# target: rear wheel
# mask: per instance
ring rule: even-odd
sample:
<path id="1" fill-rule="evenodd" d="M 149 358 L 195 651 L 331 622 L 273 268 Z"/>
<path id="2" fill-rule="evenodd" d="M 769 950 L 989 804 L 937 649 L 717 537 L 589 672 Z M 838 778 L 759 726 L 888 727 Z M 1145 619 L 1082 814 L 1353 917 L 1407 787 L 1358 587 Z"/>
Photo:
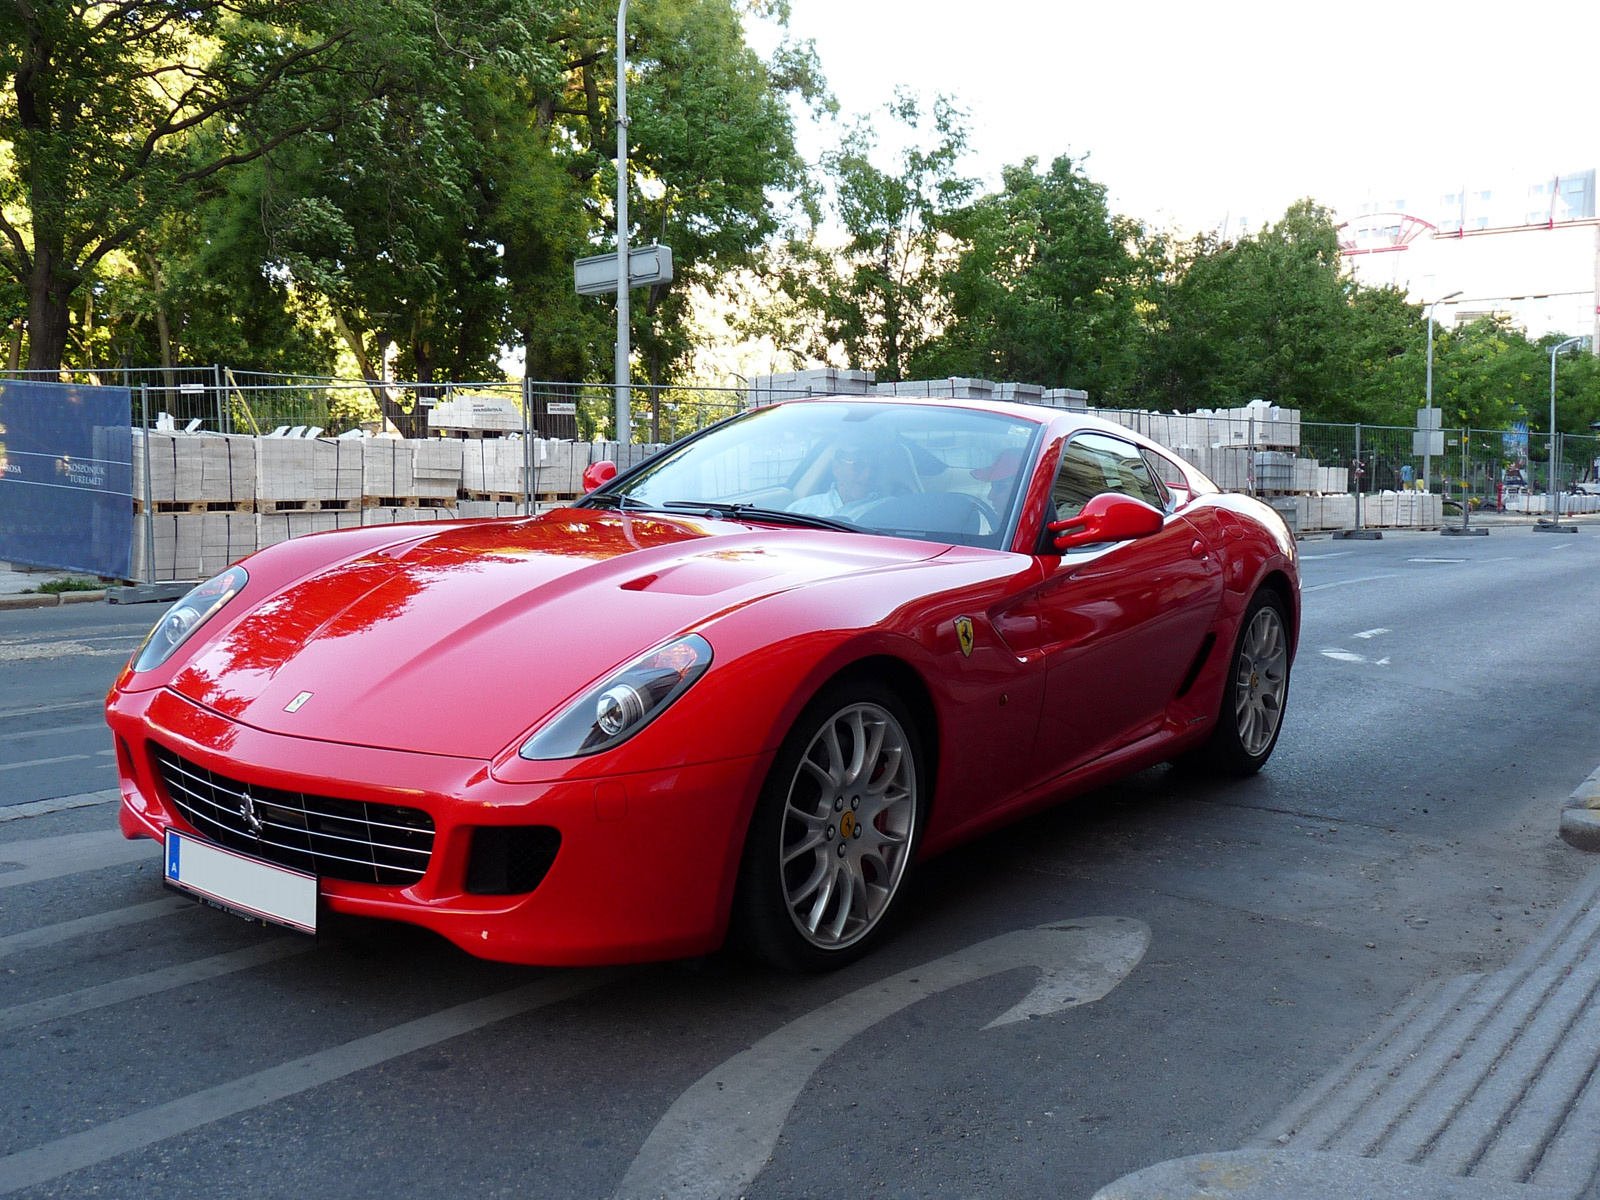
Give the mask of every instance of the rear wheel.
<path id="1" fill-rule="evenodd" d="M 1224 773 L 1242 776 L 1256 773 L 1268 760 L 1280 735 L 1290 676 L 1288 621 L 1282 599 L 1274 592 L 1265 589 L 1257 593 L 1244 614 L 1214 730 L 1202 753 L 1208 765 Z"/>
<path id="2" fill-rule="evenodd" d="M 789 733 L 766 782 L 748 834 L 735 905 L 736 932 L 750 951 L 776 965 L 799 970 L 829 969 L 859 957 L 880 935 L 903 892 L 922 829 L 925 779 L 916 727 L 900 698 L 886 687 L 862 681 L 831 687 L 808 706 Z"/>

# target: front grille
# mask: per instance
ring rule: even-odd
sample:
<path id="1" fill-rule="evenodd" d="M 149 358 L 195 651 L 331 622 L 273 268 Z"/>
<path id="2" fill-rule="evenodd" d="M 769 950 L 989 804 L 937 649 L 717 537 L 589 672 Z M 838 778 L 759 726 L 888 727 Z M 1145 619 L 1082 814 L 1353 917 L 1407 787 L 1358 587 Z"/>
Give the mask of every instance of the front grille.
<path id="1" fill-rule="evenodd" d="M 435 827 L 430 815 L 418 809 L 280 790 L 228 779 L 152 743 L 152 752 L 171 801 L 195 830 L 228 848 L 304 872 L 342 880 L 393 886 L 410 885 L 423 877 L 431 857 Z"/>

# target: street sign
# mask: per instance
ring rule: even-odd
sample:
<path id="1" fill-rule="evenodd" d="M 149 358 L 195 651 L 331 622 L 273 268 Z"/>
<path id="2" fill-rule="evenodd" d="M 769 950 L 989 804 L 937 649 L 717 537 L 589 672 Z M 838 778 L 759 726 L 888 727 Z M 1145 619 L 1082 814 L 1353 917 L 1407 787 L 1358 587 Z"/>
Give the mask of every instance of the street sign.
<path id="1" fill-rule="evenodd" d="M 1413 433 L 1413 455 L 1418 456 L 1430 455 L 1435 456 L 1442 456 L 1444 452 L 1444 436 L 1441 430 L 1426 430 L 1420 429 Z"/>
<path id="2" fill-rule="evenodd" d="M 672 253 L 669 246 L 650 245 L 633 248 L 629 253 L 629 277 L 630 289 L 671 282 L 673 275 Z M 577 294 L 587 296 L 611 294 L 617 291 L 617 255 L 613 253 L 580 259 L 575 262 L 575 285 Z"/>
<path id="3" fill-rule="evenodd" d="M 1436 407 L 1428 408 L 1417 409 L 1417 418 L 1416 427 L 1420 430 L 1440 430 L 1442 423 L 1442 410 Z"/>

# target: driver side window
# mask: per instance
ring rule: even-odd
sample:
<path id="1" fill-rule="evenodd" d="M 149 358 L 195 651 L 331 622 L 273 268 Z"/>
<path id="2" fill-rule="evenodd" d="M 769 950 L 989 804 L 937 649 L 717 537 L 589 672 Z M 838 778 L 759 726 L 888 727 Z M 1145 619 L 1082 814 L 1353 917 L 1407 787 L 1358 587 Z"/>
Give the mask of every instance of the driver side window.
<path id="1" fill-rule="evenodd" d="M 1053 492 L 1056 521 L 1076 516 L 1091 498 L 1105 492 L 1125 494 L 1144 501 L 1159 509 L 1164 508 L 1164 499 L 1138 449 L 1131 444 L 1106 435 L 1086 433 L 1074 437 L 1064 449 Z"/>

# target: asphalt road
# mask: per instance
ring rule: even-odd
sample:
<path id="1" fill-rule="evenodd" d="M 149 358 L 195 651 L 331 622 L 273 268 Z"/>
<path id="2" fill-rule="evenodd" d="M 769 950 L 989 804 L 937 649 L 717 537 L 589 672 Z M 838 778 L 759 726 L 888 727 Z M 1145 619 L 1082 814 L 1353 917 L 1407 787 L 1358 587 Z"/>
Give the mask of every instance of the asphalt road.
<path id="1" fill-rule="evenodd" d="M 928 863 L 898 935 L 871 959 L 822 979 L 780 975 L 724 956 L 617 972 L 530 971 L 478 962 L 417 931 L 349 924 L 315 944 L 166 898 L 155 849 L 120 842 L 109 804 L 5 821 L 6 806 L 111 786 L 105 733 L 93 726 L 104 689 L 159 608 L 82 607 L 0 614 L 0 1160 L 0 1196 L 627 1196 L 1085 1197 L 1122 1174 L 1169 1158 L 1243 1145 L 1426 982 L 1503 967 L 1529 942 L 1593 863 L 1555 838 L 1561 800 L 1600 760 L 1600 667 L 1592 648 L 1600 527 L 1571 536 L 1502 528 L 1486 539 L 1393 534 L 1380 543 L 1303 542 L 1306 614 L 1284 736 L 1262 776 L 1226 786 L 1160 767 Z"/>

